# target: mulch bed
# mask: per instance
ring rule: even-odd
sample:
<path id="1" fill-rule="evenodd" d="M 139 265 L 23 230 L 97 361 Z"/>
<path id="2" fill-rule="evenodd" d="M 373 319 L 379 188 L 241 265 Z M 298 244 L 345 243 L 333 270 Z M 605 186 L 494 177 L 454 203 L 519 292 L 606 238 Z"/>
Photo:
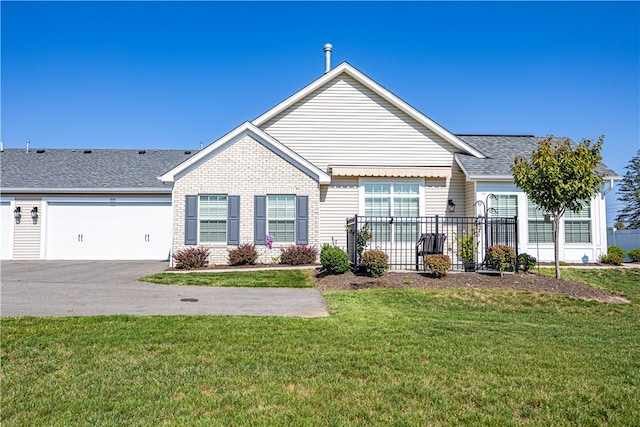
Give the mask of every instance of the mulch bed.
<path id="1" fill-rule="evenodd" d="M 337 290 L 352 291 L 362 289 L 407 289 L 411 288 L 430 289 L 462 288 L 467 289 L 505 289 L 552 293 L 564 295 L 583 300 L 592 300 L 615 304 L 629 303 L 629 300 L 590 286 L 584 283 L 559 279 L 540 275 L 536 273 L 520 274 L 506 273 L 502 278 L 499 274 L 450 272 L 443 278 L 433 278 L 429 273 L 411 272 L 388 272 L 379 278 L 372 278 L 362 274 L 355 274 L 349 271 L 341 275 L 328 275 L 322 271 L 320 266 L 316 266 L 314 277 L 314 287 L 320 291 Z M 262 264 L 258 264 L 239 267 L 224 265 L 217 265 L 198 270 L 207 271 L 259 269 L 280 268 L 285 266 L 278 264 Z"/>
<path id="2" fill-rule="evenodd" d="M 333 290 L 386 289 L 405 289 L 409 288 L 432 289 L 458 288 L 473 289 L 503 289 L 522 290 L 534 292 L 546 292 L 567 295 L 574 298 L 618 304 L 630 302 L 626 299 L 609 293 L 580 282 L 563 280 L 536 274 L 506 274 L 502 277 L 498 274 L 474 273 L 449 273 L 443 278 L 434 278 L 425 273 L 411 272 L 389 272 L 379 278 L 373 278 L 348 272 L 341 275 L 328 275 L 322 272 L 317 272 L 314 278 L 315 288 L 322 291 Z"/>

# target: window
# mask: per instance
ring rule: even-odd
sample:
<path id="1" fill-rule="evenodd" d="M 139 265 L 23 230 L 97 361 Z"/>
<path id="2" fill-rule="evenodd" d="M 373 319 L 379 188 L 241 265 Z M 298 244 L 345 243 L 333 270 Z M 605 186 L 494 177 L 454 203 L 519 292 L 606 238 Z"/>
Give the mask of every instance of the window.
<path id="1" fill-rule="evenodd" d="M 565 243 L 591 243 L 591 227 L 590 206 L 588 205 L 577 213 L 570 211 L 566 212 L 564 216 L 565 220 L 564 224 L 565 226 Z"/>
<path id="2" fill-rule="evenodd" d="M 498 195 L 489 199 L 491 207 L 496 212 L 491 212 L 490 216 L 494 218 L 512 218 L 518 216 L 518 196 L 514 194 L 509 195 Z M 490 227 L 489 240 L 489 245 L 501 244 L 506 245 L 511 245 L 515 244 L 515 237 L 514 233 L 515 229 L 511 224 L 498 219 L 489 221 Z"/>
<path id="3" fill-rule="evenodd" d="M 199 241 L 203 243 L 227 243 L 227 228 L 228 206 L 226 195 L 200 195 L 199 200 Z"/>
<path id="4" fill-rule="evenodd" d="M 491 206 L 495 211 L 492 216 L 505 217 L 514 217 L 518 215 L 517 195 L 496 195 L 496 198 L 490 198 L 490 202 Z"/>
<path id="5" fill-rule="evenodd" d="M 420 203 L 418 183 L 366 183 L 364 187 L 365 216 L 390 217 L 418 217 Z M 395 242 L 415 242 L 418 237 L 418 225 L 414 222 L 405 223 L 400 220 L 392 224 L 385 222 L 371 223 L 371 232 L 377 241 L 390 241 L 392 235 Z"/>
<path id="6" fill-rule="evenodd" d="M 545 213 L 538 207 L 529 200 L 528 203 L 528 239 L 529 243 L 553 243 L 553 216 L 549 213 L 550 221 L 545 223 Z"/>
<path id="7" fill-rule="evenodd" d="M 295 240 L 296 196 L 292 195 L 271 195 L 267 197 L 267 234 L 272 235 L 275 243 L 293 243 Z"/>

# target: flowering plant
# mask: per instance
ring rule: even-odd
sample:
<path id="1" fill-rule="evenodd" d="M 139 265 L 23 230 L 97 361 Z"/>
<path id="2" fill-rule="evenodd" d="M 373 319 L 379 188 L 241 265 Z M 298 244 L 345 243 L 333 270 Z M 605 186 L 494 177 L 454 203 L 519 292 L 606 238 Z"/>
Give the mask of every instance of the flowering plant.
<path id="1" fill-rule="evenodd" d="M 368 241 L 372 239 L 372 234 L 370 231 L 370 227 L 368 223 L 365 223 L 357 232 L 357 247 L 358 257 L 361 258 L 363 252 L 366 247 Z M 354 234 L 354 232 L 351 228 L 347 227 L 347 231 L 351 234 Z"/>

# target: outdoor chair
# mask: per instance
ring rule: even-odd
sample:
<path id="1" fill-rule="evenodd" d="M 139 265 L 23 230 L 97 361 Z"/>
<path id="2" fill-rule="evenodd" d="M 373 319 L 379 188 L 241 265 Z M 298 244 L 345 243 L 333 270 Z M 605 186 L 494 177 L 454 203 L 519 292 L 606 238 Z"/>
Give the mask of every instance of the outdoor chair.
<path id="1" fill-rule="evenodd" d="M 444 248 L 444 243 L 446 239 L 446 235 L 439 233 L 440 234 L 432 233 L 422 233 L 416 245 L 416 270 L 419 270 L 422 263 L 420 261 L 424 256 L 432 254 L 443 254 Z"/>

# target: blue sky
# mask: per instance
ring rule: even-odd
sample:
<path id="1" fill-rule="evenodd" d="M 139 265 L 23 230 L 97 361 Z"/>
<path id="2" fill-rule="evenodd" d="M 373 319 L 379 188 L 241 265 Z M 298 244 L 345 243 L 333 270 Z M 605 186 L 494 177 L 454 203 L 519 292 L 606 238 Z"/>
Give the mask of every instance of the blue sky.
<path id="1" fill-rule="evenodd" d="M 2 2 L 1 139 L 6 147 L 23 147 L 27 139 L 34 148 L 199 148 L 200 140 L 208 144 L 246 120 L 252 120 L 323 74 L 324 66 L 323 44 L 334 44 L 333 63 L 348 62 L 452 132 L 482 134 L 523 134 L 567 136 L 577 141 L 605 134 L 604 161 L 619 173 L 640 148 L 640 2 L 163 2 Z M 609 223 L 620 203 L 609 196 Z"/>

